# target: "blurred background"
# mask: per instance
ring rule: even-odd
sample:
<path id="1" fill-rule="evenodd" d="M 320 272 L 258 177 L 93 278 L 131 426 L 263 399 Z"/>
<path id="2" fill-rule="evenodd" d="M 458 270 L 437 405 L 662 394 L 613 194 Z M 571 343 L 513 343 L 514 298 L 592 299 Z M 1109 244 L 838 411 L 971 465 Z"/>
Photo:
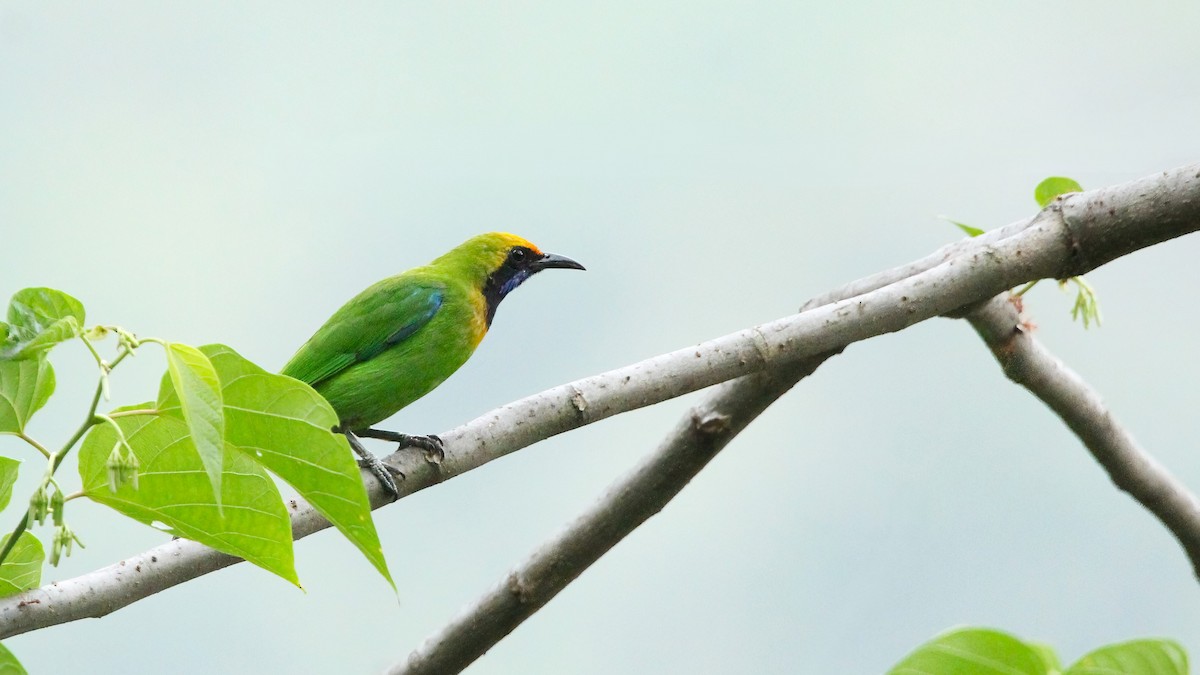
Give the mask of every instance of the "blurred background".
<path id="1" fill-rule="evenodd" d="M 77 295 L 96 321 L 195 345 L 221 341 L 274 370 L 343 302 L 373 281 L 427 261 L 479 231 L 509 230 L 586 264 L 589 272 L 540 275 L 508 300 L 476 356 L 447 383 L 385 425 L 408 432 L 442 432 L 515 398 L 792 313 L 810 296 L 922 255 L 962 235 L 938 214 L 988 229 L 1034 214 L 1033 187 L 1047 175 L 1069 175 L 1090 189 L 1200 160 L 1200 4 L 1060 2 L 628 3 L 44 3 L 7 1 L 0 5 L 0 296 L 43 284 Z M 1175 540 L 1139 506 L 1114 487 L 1077 441 L 1037 400 L 1008 382 L 966 324 L 937 319 L 848 349 L 775 405 L 666 508 L 470 669 L 470 673 L 880 673 L 934 633 L 959 624 L 989 625 L 1056 646 L 1066 662 L 1104 643 L 1141 636 L 1173 636 L 1200 658 L 1200 588 Z M 244 564 L 156 595 L 100 621 L 78 621 L 5 641 L 32 672 L 125 672 L 151 662 L 178 672 L 375 672 L 401 659 L 627 471 L 685 413 L 691 397 L 622 416 L 539 444 L 375 513 L 401 602 L 349 544 L 329 530 L 296 545 L 303 591 Z M 1092 383 L 1151 452 L 1198 491 L 1195 277 L 1200 238 L 1189 237 L 1122 259 L 1088 276 L 1100 293 L 1105 324 L 1087 331 L 1068 317 L 1073 297 L 1047 282 L 1026 303 L 1044 341 Z M 44 578 L 70 578 L 164 542 L 164 535 L 80 499 L 67 516 L 88 546 Z M 56 445 L 76 427 L 94 385 L 94 365 L 77 343 L 53 353 L 60 389 L 31 432 Z M 164 364 L 152 346 L 115 373 L 112 406 L 152 399 Z M 28 495 L 42 464 L 19 440 L 0 437 L 0 452 L 28 459 L 16 495 Z"/>

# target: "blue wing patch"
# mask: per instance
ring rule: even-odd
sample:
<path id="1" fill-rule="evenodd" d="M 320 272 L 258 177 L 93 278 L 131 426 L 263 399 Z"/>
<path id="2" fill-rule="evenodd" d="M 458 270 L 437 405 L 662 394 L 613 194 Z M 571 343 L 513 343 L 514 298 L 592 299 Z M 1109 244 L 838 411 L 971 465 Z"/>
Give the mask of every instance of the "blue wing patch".
<path id="1" fill-rule="evenodd" d="M 387 349 L 403 341 L 415 333 L 430 321 L 440 308 L 443 302 L 443 294 L 439 289 L 429 293 L 425 298 L 425 303 L 420 313 L 410 316 L 408 321 L 381 342 L 367 347 L 356 353 L 354 362 L 362 362 L 374 358 Z"/>
<path id="2" fill-rule="evenodd" d="M 412 336 L 434 317 L 443 304 L 445 287 L 436 283 L 415 283 L 398 276 L 383 281 L 368 289 L 339 309 L 313 337 L 304 345 L 284 368 L 283 373 L 316 387 L 358 363 L 369 360 Z"/>

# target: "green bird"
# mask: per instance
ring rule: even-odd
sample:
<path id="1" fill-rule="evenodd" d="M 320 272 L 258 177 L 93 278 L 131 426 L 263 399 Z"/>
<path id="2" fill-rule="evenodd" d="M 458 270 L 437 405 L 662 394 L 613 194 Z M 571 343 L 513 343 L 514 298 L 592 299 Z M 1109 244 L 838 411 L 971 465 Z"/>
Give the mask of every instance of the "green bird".
<path id="1" fill-rule="evenodd" d="M 357 437 L 378 438 L 440 454 L 442 447 L 439 437 L 401 434 L 371 427 L 433 390 L 468 360 L 489 329 L 500 301 L 538 271 L 551 268 L 586 269 L 568 257 L 544 253 L 526 239 L 507 233 L 487 233 L 472 238 L 428 264 L 376 282 L 337 310 L 285 365 L 281 373 L 308 383 L 330 403 L 340 421 L 333 431 L 343 433 L 354 450 L 394 497 L 399 495 L 395 482 L 380 460 L 364 448 Z"/>

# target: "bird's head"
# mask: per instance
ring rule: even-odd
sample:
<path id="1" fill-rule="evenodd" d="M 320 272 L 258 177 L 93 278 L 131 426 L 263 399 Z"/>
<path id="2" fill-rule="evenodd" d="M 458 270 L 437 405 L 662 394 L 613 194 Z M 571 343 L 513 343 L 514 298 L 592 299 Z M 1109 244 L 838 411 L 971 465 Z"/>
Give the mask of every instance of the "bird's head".
<path id="1" fill-rule="evenodd" d="M 506 233 L 488 233 L 473 237 L 433 262 L 434 266 L 451 267 L 465 274 L 477 284 L 487 303 L 487 322 L 489 326 L 500 301 L 509 293 L 530 277 L 541 270 L 554 268 L 585 270 L 584 265 L 564 256 L 542 252 L 537 246 L 518 236 Z"/>

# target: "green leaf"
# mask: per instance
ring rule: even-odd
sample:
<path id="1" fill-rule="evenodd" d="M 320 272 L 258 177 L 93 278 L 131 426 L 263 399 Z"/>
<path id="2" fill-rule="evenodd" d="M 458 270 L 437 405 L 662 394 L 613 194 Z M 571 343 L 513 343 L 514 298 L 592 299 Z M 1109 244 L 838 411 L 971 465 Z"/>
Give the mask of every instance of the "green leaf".
<path id="1" fill-rule="evenodd" d="M 1040 182 L 1035 189 L 1035 198 L 1040 207 L 1044 208 L 1056 198 L 1061 195 L 1074 192 L 1082 192 L 1083 190 L 1079 183 L 1072 179 L 1064 177 L 1049 177 Z"/>
<path id="2" fill-rule="evenodd" d="M 25 530 L 18 539 L 16 544 L 0 566 L 0 597 L 14 595 L 40 586 L 41 572 L 45 556 L 41 542 L 29 532 Z M 0 549 L 7 542 L 11 534 L 0 537 Z"/>
<path id="3" fill-rule="evenodd" d="M 220 382 L 212 363 L 200 350 L 184 344 L 168 343 L 166 349 L 168 364 L 168 376 L 160 390 L 157 409 L 167 414 L 174 414 L 184 420 L 190 432 L 192 441 L 212 484 L 213 493 L 217 495 L 217 507 L 221 507 L 223 491 L 221 486 L 225 428 Z"/>
<path id="4" fill-rule="evenodd" d="M 960 673 L 974 675 L 1046 675 L 1048 670 L 1039 652 L 1009 634 L 989 629 L 973 628 L 955 629 L 936 637 L 918 648 L 890 670 L 888 675 L 922 675 Z"/>
<path id="5" fill-rule="evenodd" d="M 17 292 L 11 299 L 7 315 L 8 323 L 3 325 L 3 333 L 0 337 L 0 359 L 24 359 L 38 356 L 60 342 L 70 339 L 78 335 L 85 319 L 84 308 L 78 300 L 63 292 L 48 288 L 28 288 Z"/>
<path id="6" fill-rule="evenodd" d="M 193 443 L 186 423 L 173 415 L 124 415 L 115 418 L 139 463 L 137 488 L 126 482 L 114 492 L 109 488 L 107 462 L 119 439 L 110 424 L 93 426 L 80 449 L 79 469 L 85 495 L 139 521 L 245 559 L 298 585 L 294 564 L 290 518 L 273 481 L 261 467 L 241 453 L 226 445 L 222 460 L 222 508 L 218 508 L 211 481 Z M 147 403 L 118 410 L 144 409 L 152 404 Z"/>
<path id="7" fill-rule="evenodd" d="M 1071 312 L 1072 320 L 1082 319 L 1085 330 L 1090 327 L 1090 323 L 1094 321 L 1098 327 L 1103 323 L 1097 295 L 1094 288 L 1081 276 L 1076 276 L 1068 279 L 1059 281 L 1060 288 L 1065 288 L 1068 282 L 1074 282 L 1079 289 Z"/>
<path id="8" fill-rule="evenodd" d="M 32 414 L 45 405 L 55 388 L 55 378 L 53 369 L 47 359 L 40 357 L 33 359 L 11 360 L 0 360 L 0 433 L 22 433 Z"/>
<path id="9" fill-rule="evenodd" d="M 1186 653 L 1182 647 L 1174 641 L 1162 639 L 1141 639 L 1105 646 L 1086 655 L 1068 669 L 1064 675 L 1188 675 L 1188 661 Z"/>
<path id="10" fill-rule="evenodd" d="M 0 643 L 0 675 L 27 675 L 27 671 L 23 667 L 12 652 Z"/>
<path id="11" fill-rule="evenodd" d="M 225 411 L 227 442 L 262 464 L 292 486 L 351 541 L 394 588 L 371 515 L 370 504 L 359 467 L 344 436 L 329 431 L 339 422 L 336 414 L 325 400 L 309 386 L 292 378 L 267 372 L 242 357 L 229 347 L 220 344 L 200 347 L 214 365 L 221 381 Z"/>
<path id="12" fill-rule="evenodd" d="M 0 353 L 0 359 L 28 359 L 42 355 L 55 345 L 61 342 L 74 338 L 80 334 L 80 326 L 73 317 L 67 317 L 54 322 L 28 340 L 13 346 L 11 351 Z"/>
<path id="13" fill-rule="evenodd" d="M 81 325 L 85 322 L 85 313 L 82 303 L 70 295 L 55 289 L 43 287 L 34 287 L 20 290 L 11 298 L 7 316 L 9 324 L 23 328 L 43 327 L 63 318 L 72 317 Z"/>
<path id="14" fill-rule="evenodd" d="M 1060 673 L 1062 669 L 1061 663 L 1055 650 L 1049 645 L 1043 643 L 1033 642 L 1026 642 L 1027 645 L 1037 653 L 1046 669 L 1047 673 L 1054 674 Z"/>
<path id="15" fill-rule="evenodd" d="M 985 230 L 971 226 L 961 222 L 953 220 L 944 216 L 941 218 L 956 226 L 969 236 L 974 237 L 984 234 Z"/>
<path id="16" fill-rule="evenodd" d="M 11 499 L 13 486 L 18 476 L 18 471 L 20 463 L 18 460 L 0 456 L 0 511 L 7 507 Z"/>

